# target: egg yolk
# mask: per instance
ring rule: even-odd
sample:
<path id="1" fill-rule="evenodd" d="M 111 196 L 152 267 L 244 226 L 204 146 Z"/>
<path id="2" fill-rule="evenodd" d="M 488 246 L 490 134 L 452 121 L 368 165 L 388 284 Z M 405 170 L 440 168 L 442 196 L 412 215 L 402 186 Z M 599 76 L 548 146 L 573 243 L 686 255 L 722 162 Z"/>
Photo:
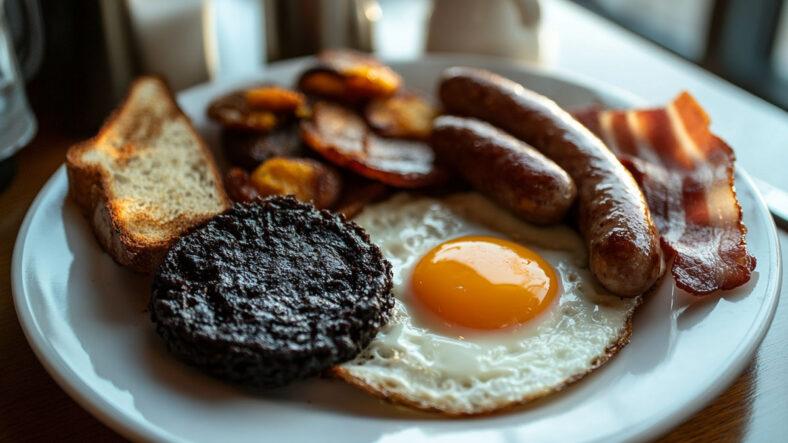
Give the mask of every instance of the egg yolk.
<path id="1" fill-rule="evenodd" d="M 441 318 L 451 323 L 475 329 L 498 329 L 524 323 L 542 312 L 556 295 L 558 286 L 555 273 L 550 265 L 535 252 L 514 242 L 486 236 L 468 236 L 444 242 L 431 250 L 420 260 L 414 269 L 412 280 L 412 292 L 428 309 Z"/>

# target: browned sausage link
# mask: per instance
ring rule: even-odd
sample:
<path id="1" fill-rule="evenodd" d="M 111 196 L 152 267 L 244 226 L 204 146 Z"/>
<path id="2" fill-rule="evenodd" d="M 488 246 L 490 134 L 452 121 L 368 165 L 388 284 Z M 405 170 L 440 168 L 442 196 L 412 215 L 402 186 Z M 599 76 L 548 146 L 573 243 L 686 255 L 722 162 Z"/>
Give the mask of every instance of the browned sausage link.
<path id="1" fill-rule="evenodd" d="M 444 106 L 449 112 L 481 118 L 507 131 L 538 149 L 565 169 L 574 180 L 578 190 L 578 223 L 588 246 L 590 268 L 601 283 L 610 291 L 622 296 L 635 296 L 643 293 L 653 285 L 662 272 L 662 254 L 657 231 L 643 197 L 633 178 L 600 140 L 551 100 L 501 76 L 482 70 L 470 68 L 449 68 L 444 72 L 439 88 L 439 94 Z"/>
<path id="2" fill-rule="evenodd" d="M 555 223 L 563 219 L 574 199 L 576 191 L 573 181 L 563 169 L 530 146 L 489 124 L 479 120 L 453 116 L 441 116 L 434 121 L 431 142 L 437 159 L 456 171 L 472 185 L 520 217 L 531 222 L 543 224 Z"/>

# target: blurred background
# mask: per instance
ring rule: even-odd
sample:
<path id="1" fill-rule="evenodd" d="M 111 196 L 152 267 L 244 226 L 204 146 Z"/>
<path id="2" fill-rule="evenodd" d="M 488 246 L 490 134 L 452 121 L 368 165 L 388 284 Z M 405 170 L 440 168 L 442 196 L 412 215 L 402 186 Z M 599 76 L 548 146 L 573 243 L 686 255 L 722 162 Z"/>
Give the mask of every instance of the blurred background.
<path id="1" fill-rule="evenodd" d="M 14 239 L 31 202 L 51 174 L 61 166 L 67 147 L 94 135 L 137 75 L 148 73 L 162 74 L 176 92 L 210 81 L 231 82 L 238 78 L 261 78 L 268 63 L 318 52 L 321 48 L 342 46 L 371 51 L 387 60 L 415 59 L 426 53 L 459 51 L 507 58 L 531 66 L 561 70 L 635 94 L 655 106 L 668 101 L 684 87 L 694 94 L 712 117 L 713 130 L 737 149 L 737 167 L 783 189 L 788 189 L 788 148 L 788 7 L 785 0 L 0 0 L 0 213 L 0 258 L 9 283 Z M 0 442 L 6 435 L 19 440 L 111 440 L 118 437 L 102 427 L 62 392 L 37 362 L 17 324 L 8 284 L 0 292 L 0 330 L 5 358 L 0 383 Z M 783 441 L 786 428 L 787 311 L 784 299 L 755 361 L 727 392 L 663 441 L 712 440 L 716 437 L 730 441 Z M 784 265 L 788 263 L 788 235 L 780 230 Z M 715 77 L 722 78 L 779 107 L 772 106 Z M 710 312 L 717 302 L 701 304 L 701 311 Z"/>
<path id="2" fill-rule="evenodd" d="M 37 118 L 51 121 L 61 129 L 90 135 L 120 99 L 132 77 L 142 73 L 158 73 L 165 76 L 176 91 L 211 80 L 221 80 L 257 72 L 268 62 L 313 53 L 324 47 L 348 46 L 376 53 L 388 59 L 416 58 L 425 52 L 461 51 L 508 57 L 547 67 L 563 36 L 540 26 L 540 8 L 554 0 L 249 0 L 66 0 L 56 1 L 3 0 L 10 33 L 24 79 Z M 783 0 L 572 0 L 607 20 L 611 27 L 621 27 L 692 62 L 782 108 L 788 110 L 788 11 Z"/>
<path id="3" fill-rule="evenodd" d="M 788 110 L 788 9 L 782 0 L 574 0 L 579 4 L 599 14 L 612 22 L 646 38 L 678 55 L 783 108 Z"/>

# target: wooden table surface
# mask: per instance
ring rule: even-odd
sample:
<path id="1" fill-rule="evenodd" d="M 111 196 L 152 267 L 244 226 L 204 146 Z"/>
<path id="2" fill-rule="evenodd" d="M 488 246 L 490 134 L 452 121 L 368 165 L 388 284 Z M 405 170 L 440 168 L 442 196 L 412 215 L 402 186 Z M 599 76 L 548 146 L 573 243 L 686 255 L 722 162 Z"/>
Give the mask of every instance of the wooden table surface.
<path id="1" fill-rule="evenodd" d="M 785 113 L 768 106 L 711 76 L 706 76 L 652 48 L 644 49 L 644 43 L 615 31 L 603 30 L 599 22 L 573 6 L 557 2 L 546 5 L 545 21 L 558 30 L 587 27 L 592 33 L 567 34 L 557 61 L 559 67 L 602 79 L 621 79 L 614 82 L 647 98 L 665 101 L 680 88 L 690 89 L 708 109 L 715 124 L 715 129 L 735 147 L 744 145 L 743 141 L 756 138 L 757 151 L 739 152 L 739 165 L 744 164 L 750 173 L 788 189 L 788 178 L 785 173 L 786 144 L 782 143 L 788 136 Z M 17 174 L 11 185 L 0 193 L 0 270 L 2 277 L 0 287 L 0 431 L 0 441 L 78 441 L 89 440 L 114 441 L 123 439 L 92 417 L 65 394 L 47 374 L 29 347 L 16 317 L 10 288 L 10 269 L 13 246 L 24 215 L 40 188 L 62 162 L 67 147 L 77 140 L 43 124 L 38 135 L 17 157 Z M 788 433 L 788 308 L 783 302 L 778 308 L 771 327 L 753 360 L 741 375 L 724 393 L 695 415 L 663 437 L 663 441 L 713 440 L 736 441 L 783 441 Z M 643 72 L 625 75 L 620 73 L 620 67 L 607 64 L 595 57 L 599 54 L 579 44 L 585 34 L 604 42 L 605 52 L 646 58 L 632 61 Z M 744 134 L 735 126 L 748 119 L 753 122 L 746 127 L 758 133 Z M 783 230 L 778 234 L 783 245 L 788 244 L 788 234 Z M 783 267 L 788 266 L 788 253 L 783 249 Z M 652 77 L 658 78 L 658 84 L 644 86 Z M 601 64 L 589 66 L 591 60 Z M 729 112 L 732 105 L 737 113 Z"/>

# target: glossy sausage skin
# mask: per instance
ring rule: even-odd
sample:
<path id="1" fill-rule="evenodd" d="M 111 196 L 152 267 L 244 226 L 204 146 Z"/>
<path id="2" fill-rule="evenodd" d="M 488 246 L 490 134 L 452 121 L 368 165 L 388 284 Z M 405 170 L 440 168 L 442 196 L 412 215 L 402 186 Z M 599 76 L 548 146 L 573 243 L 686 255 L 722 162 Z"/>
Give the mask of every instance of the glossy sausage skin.
<path id="1" fill-rule="evenodd" d="M 490 122 L 533 146 L 566 170 L 574 180 L 578 190 L 578 224 L 588 246 L 590 268 L 605 288 L 620 296 L 635 296 L 643 293 L 655 283 L 663 271 L 662 255 L 658 233 L 642 194 L 631 175 L 599 139 L 551 100 L 501 76 L 479 69 L 454 67 L 444 71 L 439 87 L 440 99 L 448 112 L 476 117 Z"/>
<path id="2" fill-rule="evenodd" d="M 574 183 L 567 173 L 552 161 L 522 141 L 487 123 L 474 119 L 446 115 L 434 120 L 430 142 L 435 152 L 437 160 L 455 170 L 473 186 L 515 214 L 527 221 L 542 224 L 556 223 L 563 219 L 574 200 L 576 191 Z"/>

